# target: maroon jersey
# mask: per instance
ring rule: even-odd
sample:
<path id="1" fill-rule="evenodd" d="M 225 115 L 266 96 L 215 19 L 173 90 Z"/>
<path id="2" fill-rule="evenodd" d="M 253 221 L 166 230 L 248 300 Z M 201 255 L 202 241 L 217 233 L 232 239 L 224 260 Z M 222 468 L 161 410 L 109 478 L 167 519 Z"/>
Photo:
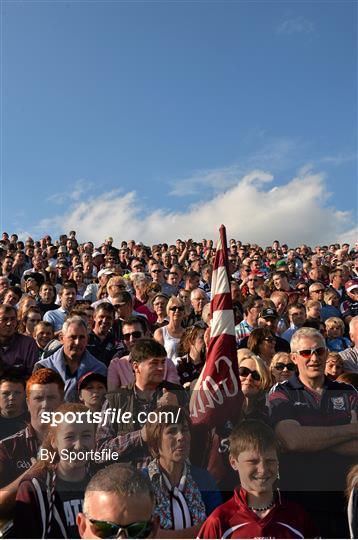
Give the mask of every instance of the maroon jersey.
<path id="1" fill-rule="evenodd" d="M 0 487 L 4 487 L 13 481 L 32 466 L 31 458 L 36 458 L 40 443 L 37 438 L 35 432 L 30 424 L 26 428 L 20 431 L 15 434 L 0 441 Z"/>
<path id="2" fill-rule="evenodd" d="M 297 504 L 290 501 L 285 501 L 278 495 L 275 504 L 268 514 L 263 518 L 258 517 L 247 505 L 247 494 L 245 490 L 241 488 L 240 491 L 235 490 L 234 495 L 231 499 L 214 510 L 203 524 L 197 538 L 211 539 L 224 538 L 279 538 L 283 539 L 288 538 L 313 538 L 317 537 L 317 531 L 305 510 Z"/>

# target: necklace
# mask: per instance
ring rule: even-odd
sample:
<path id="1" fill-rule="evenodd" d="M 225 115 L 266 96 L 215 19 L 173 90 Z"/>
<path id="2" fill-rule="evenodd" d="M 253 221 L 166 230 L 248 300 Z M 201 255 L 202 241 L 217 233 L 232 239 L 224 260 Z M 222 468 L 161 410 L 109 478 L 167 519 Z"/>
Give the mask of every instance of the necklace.
<path id="1" fill-rule="evenodd" d="M 267 510 L 273 507 L 274 505 L 274 500 L 272 500 L 271 503 L 264 507 L 256 508 L 258 507 L 248 506 L 250 510 L 252 510 L 258 512 L 262 512 Z"/>

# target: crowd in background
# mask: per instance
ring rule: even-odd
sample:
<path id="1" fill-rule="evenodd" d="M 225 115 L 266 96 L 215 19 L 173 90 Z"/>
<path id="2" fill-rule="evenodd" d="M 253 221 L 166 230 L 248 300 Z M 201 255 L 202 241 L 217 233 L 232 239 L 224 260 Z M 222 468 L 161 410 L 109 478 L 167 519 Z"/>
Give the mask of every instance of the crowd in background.
<path id="1" fill-rule="evenodd" d="M 228 433 L 204 431 L 193 427 L 188 404 L 205 363 L 211 325 L 210 302 L 215 247 L 212 240 L 177 240 L 175 244 L 144 245 L 133 240 L 115 243 L 110 236 L 100 245 L 78 241 L 74 230 L 56 240 L 47 235 L 39 240 L 20 241 L 16 234 L 3 233 L 0 245 L 0 523 L 8 537 L 76 538 L 80 536 L 105 538 L 118 533 L 110 510 L 94 520 L 88 514 L 104 510 L 99 501 L 91 511 L 83 508 L 84 492 L 98 479 L 98 491 L 110 491 L 109 460 L 67 462 L 61 458 L 61 448 L 118 452 L 117 462 L 131 464 L 131 471 L 112 469 L 114 474 L 130 501 L 133 494 L 144 498 L 146 488 L 155 505 L 148 513 L 132 519 L 143 526 L 126 530 L 126 537 L 195 538 L 272 536 L 290 538 L 320 536 L 332 538 L 357 534 L 358 469 L 358 244 L 289 247 L 276 240 L 268 247 L 229 240 L 228 267 L 235 324 L 238 366 L 243 402 L 235 427 L 231 426 Z M 103 413 L 112 407 L 131 413 L 133 423 L 121 423 L 50 426 L 42 422 L 41 412 Z M 165 410 L 176 414 L 176 423 L 146 423 L 138 420 L 138 412 Z M 220 467 L 213 465 L 212 448 L 223 457 Z M 55 460 L 39 459 L 39 450 L 46 448 Z M 284 503 L 276 492 L 277 485 L 288 499 Z M 135 469 L 146 478 L 141 486 Z"/>

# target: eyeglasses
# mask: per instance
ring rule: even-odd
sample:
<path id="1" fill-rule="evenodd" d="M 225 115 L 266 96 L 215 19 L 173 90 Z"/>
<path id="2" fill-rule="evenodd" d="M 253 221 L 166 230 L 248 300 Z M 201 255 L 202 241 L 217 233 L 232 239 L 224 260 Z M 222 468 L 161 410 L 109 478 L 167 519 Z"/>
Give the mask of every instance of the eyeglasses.
<path id="1" fill-rule="evenodd" d="M 326 348 L 324 347 L 316 347 L 318 348 L 310 349 L 306 349 L 298 351 L 294 351 L 301 356 L 306 359 L 310 358 L 314 353 L 318 356 L 322 356 L 325 354 L 326 350 Z"/>
<path id="2" fill-rule="evenodd" d="M 172 306 L 174 307 L 170 307 L 169 310 L 175 312 L 177 311 L 182 312 L 184 311 L 184 307 L 180 306 Z"/>
<path id="3" fill-rule="evenodd" d="M 245 367 L 239 367 L 239 375 L 242 377 L 247 377 L 251 374 L 253 380 L 258 381 L 262 380 L 261 379 L 261 377 L 257 370 L 250 370 L 249 368 Z"/>
<path id="4" fill-rule="evenodd" d="M 153 523 L 152 519 L 149 521 L 144 521 L 132 523 L 128 525 L 124 526 L 114 523 L 107 521 L 88 518 L 94 530 L 93 531 L 97 537 L 104 539 L 108 538 L 118 538 L 121 533 L 125 531 L 126 538 L 131 539 L 135 539 L 148 538 L 153 529 Z"/>
<path id="5" fill-rule="evenodd" d="M 283 364 L 285 363 L 279 362 L 275 365 L 271 366 L 279 371 L 284 371 L 282 370 L 286 369 L 289 371 L 295 371 L 296 369 L 296 365 L 293 363 Z"/>
<path id="6" fill-rule="evenodd" d="M 142 337 L 142 332 L 140 331 L 134 331 L 132 332 L 123 334 L 123 339 L 127 341 L 128 340 L 132 337 L 136 339 L 138 339 Z"/>

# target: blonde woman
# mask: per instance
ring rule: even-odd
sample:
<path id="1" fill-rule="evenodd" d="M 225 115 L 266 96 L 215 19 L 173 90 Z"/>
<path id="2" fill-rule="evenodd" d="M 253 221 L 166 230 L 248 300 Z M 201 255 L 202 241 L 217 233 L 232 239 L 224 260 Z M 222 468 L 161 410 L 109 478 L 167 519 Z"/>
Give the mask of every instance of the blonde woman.
<path id="1" fill-rule="evenodd" d="M 277 352 L 273 357 L 270 366 L 270 371 L 272 379 L 274 383 L 279 383 L 283 382 L 291 377 L 297 370 L 296 365 L 292 361 L 289 353 L 283 352 Z"/>
<path id="2" fill-rule="evenodd" d="M 173 296 L 169 299 L 166 310 L 169 320 L 168 325 L 157 329 L 152 337 L 165 347 L 167 353 L 167 357 L 174 361 L 179 357 L 178 351 L 181 338 L 184 332 L 184 328 L 182 327 L 182 323 L 184 315 L 184 304 L 180 298 Z"/>
<path id="3" fill-rule="evenodd" d="M 266 406 L 266 394 L 269 390 L 272 384 L 271 376 L 268 368 L 263 360 L 248 349 L 239 349 L 237 355 L 238 359 L 239 373 L 241 385 L 241 389 L 244 396 L 244 400 L 242 412 L 243 419 L 251 418 L 260 419 L 264 421 L 268 421 L 268 410 Z"/>

